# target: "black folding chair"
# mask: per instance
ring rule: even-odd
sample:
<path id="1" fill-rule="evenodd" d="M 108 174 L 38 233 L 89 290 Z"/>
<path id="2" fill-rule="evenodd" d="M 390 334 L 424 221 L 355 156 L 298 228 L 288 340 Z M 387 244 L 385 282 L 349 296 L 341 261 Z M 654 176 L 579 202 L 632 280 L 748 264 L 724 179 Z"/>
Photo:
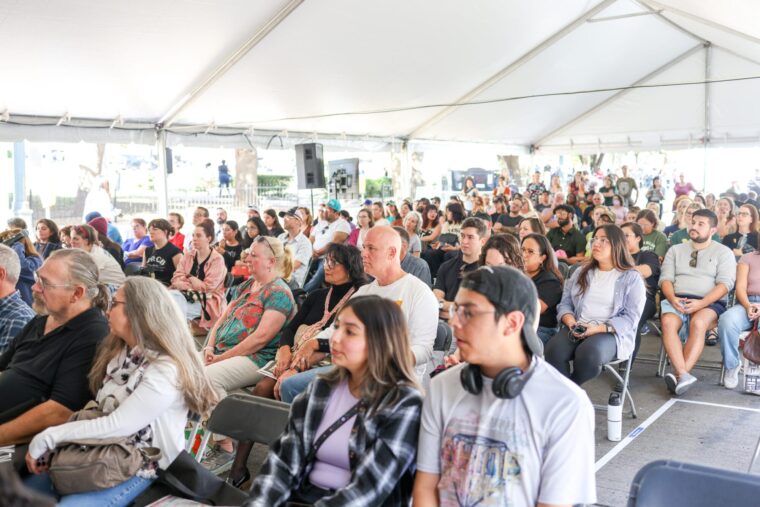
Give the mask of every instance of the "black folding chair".
<path id="1" fill-rule="evenodd" d="M 213 432 L 240 441 L 248 441 L 270 445 L 282 434 L 287 425 L 289 415 L 290 405 L 286 403 L 250 395 L 238 394 L 232 394 L 223 399 L 215 408 L 205 425 L 205 432 L 196 456 L 197 461 L 201 460 Z"/>
<path id="2" fill-rule="evenodd" d="M 682 505 L 692 507 L 701 507 L 757 505 L 760 494 L 760 482 L 755 475 L 698 465 L 666 460 L 660 460 L 645 465 L 635 476 L 629 494 L 628 507 L 670 507 L 674 505 Z"/>

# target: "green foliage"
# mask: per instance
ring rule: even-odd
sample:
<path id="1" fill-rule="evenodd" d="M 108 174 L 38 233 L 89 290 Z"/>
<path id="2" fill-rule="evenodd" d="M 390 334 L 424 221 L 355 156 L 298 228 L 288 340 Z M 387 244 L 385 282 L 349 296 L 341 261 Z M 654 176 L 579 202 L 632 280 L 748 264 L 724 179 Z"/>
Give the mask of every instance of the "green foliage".
<path id="1" fill-rule="evenodd" d="M 371 179 L 367 178 L 365 181 L 365 188 L 364 195 L 367 197 L 379 197 L 383 195 L 389 196 L 392 182 L 391 178 L 385 177 Z"/>
<path id="2" fill-rule="evenodd" d="M 291 183 L 293 179 L 291 176 L 262 175 L 261 175 L 258 175 L 257 178 L 258 186 L 263 187 L 288 187 Z"/>

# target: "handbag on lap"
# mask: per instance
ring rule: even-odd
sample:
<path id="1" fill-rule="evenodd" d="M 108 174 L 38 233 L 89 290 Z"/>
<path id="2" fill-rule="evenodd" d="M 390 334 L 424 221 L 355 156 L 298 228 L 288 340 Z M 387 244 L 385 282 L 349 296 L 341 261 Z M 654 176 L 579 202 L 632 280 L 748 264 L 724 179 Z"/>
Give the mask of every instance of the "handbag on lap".
<path id="1" fill-rule="evenodd" d="M 756 319 L 750 332 L 746 337 L 740 347 L 744 360 L 743 368 L 744 372 L 744 380 L 743 391 L 750 394 L 760 395 L 760 333 L 758 330 L 758 319 Z"/>

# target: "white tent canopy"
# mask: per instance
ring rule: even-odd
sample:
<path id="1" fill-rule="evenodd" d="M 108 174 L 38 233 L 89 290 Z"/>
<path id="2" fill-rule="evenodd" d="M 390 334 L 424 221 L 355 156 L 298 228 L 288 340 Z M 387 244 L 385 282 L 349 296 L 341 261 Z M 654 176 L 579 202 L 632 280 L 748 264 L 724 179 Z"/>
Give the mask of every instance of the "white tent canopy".
<path id="1" fill-rule="evenodd" d="M 46 140 L 154 143 L 157 132 L 166 131 L 168 144 L 264 142 L 284 130 L 293 138 L 486 142 L 539 150 L 582 151 L 673 148 L 728 143 L 760 145 L 760 78 L 760 60 L 760 4 L 755 0 L 531 0 L 428 1 L 392 0 L 358 2 L 351 0 L 136 0 L 121 2 L 23 0 L 0 2 L 0 61 L 4 62 L 0 88 L 0 140 Z"/>

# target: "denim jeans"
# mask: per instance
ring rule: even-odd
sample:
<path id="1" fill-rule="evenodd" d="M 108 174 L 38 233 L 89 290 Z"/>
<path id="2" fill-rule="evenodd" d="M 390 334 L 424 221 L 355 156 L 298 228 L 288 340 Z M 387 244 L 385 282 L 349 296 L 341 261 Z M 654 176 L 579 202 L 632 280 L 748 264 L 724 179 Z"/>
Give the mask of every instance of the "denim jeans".
<path id="1" fill-rule="evenodd" d="M 551 338 L 559 331 L 559 327 L 547 327 L 539 326 L 537 330 L 537 334 L 540 339 L 545 346 Z"/>
<path id="2" fill-rule="evenodd" d="M 125 507 L 132 503 L 135 499 L 151 485 L 154 480 L 135 476 L 120 484 L 104 490 L 61 496 L 57 505 L 61 506 L 82 507 Z M 59 497 L 47 472 L 39 475 L 33 475 L 26 478 L 23 483 L 31 489 L 45 495 Z"/>
<path id="3" fill-rule="evenodd" d="M 718 331 L 720 347 L 723 358 L 723 362 L 726 369 L 736 368 L 740 363 L 738 346 L 739 342 L 739 334 L 752 328 L 752 323 L 749 319 L 746 311 L 744 307 L 738 303 L 720 316 L 718 326 Z M 760 296 L 748 296 L 750 303 L 760 303 Z"/>
<path id="4" fill-rule="evenodd" d="M 292 376 L 282 381 L 280 389 L 281 400 L 287 403 L 292 403 L 293 399 L 306 389 L 309 384 L 317 375 L 325 372 L 332 368 L 332 365 L 314 368 Z"/>

